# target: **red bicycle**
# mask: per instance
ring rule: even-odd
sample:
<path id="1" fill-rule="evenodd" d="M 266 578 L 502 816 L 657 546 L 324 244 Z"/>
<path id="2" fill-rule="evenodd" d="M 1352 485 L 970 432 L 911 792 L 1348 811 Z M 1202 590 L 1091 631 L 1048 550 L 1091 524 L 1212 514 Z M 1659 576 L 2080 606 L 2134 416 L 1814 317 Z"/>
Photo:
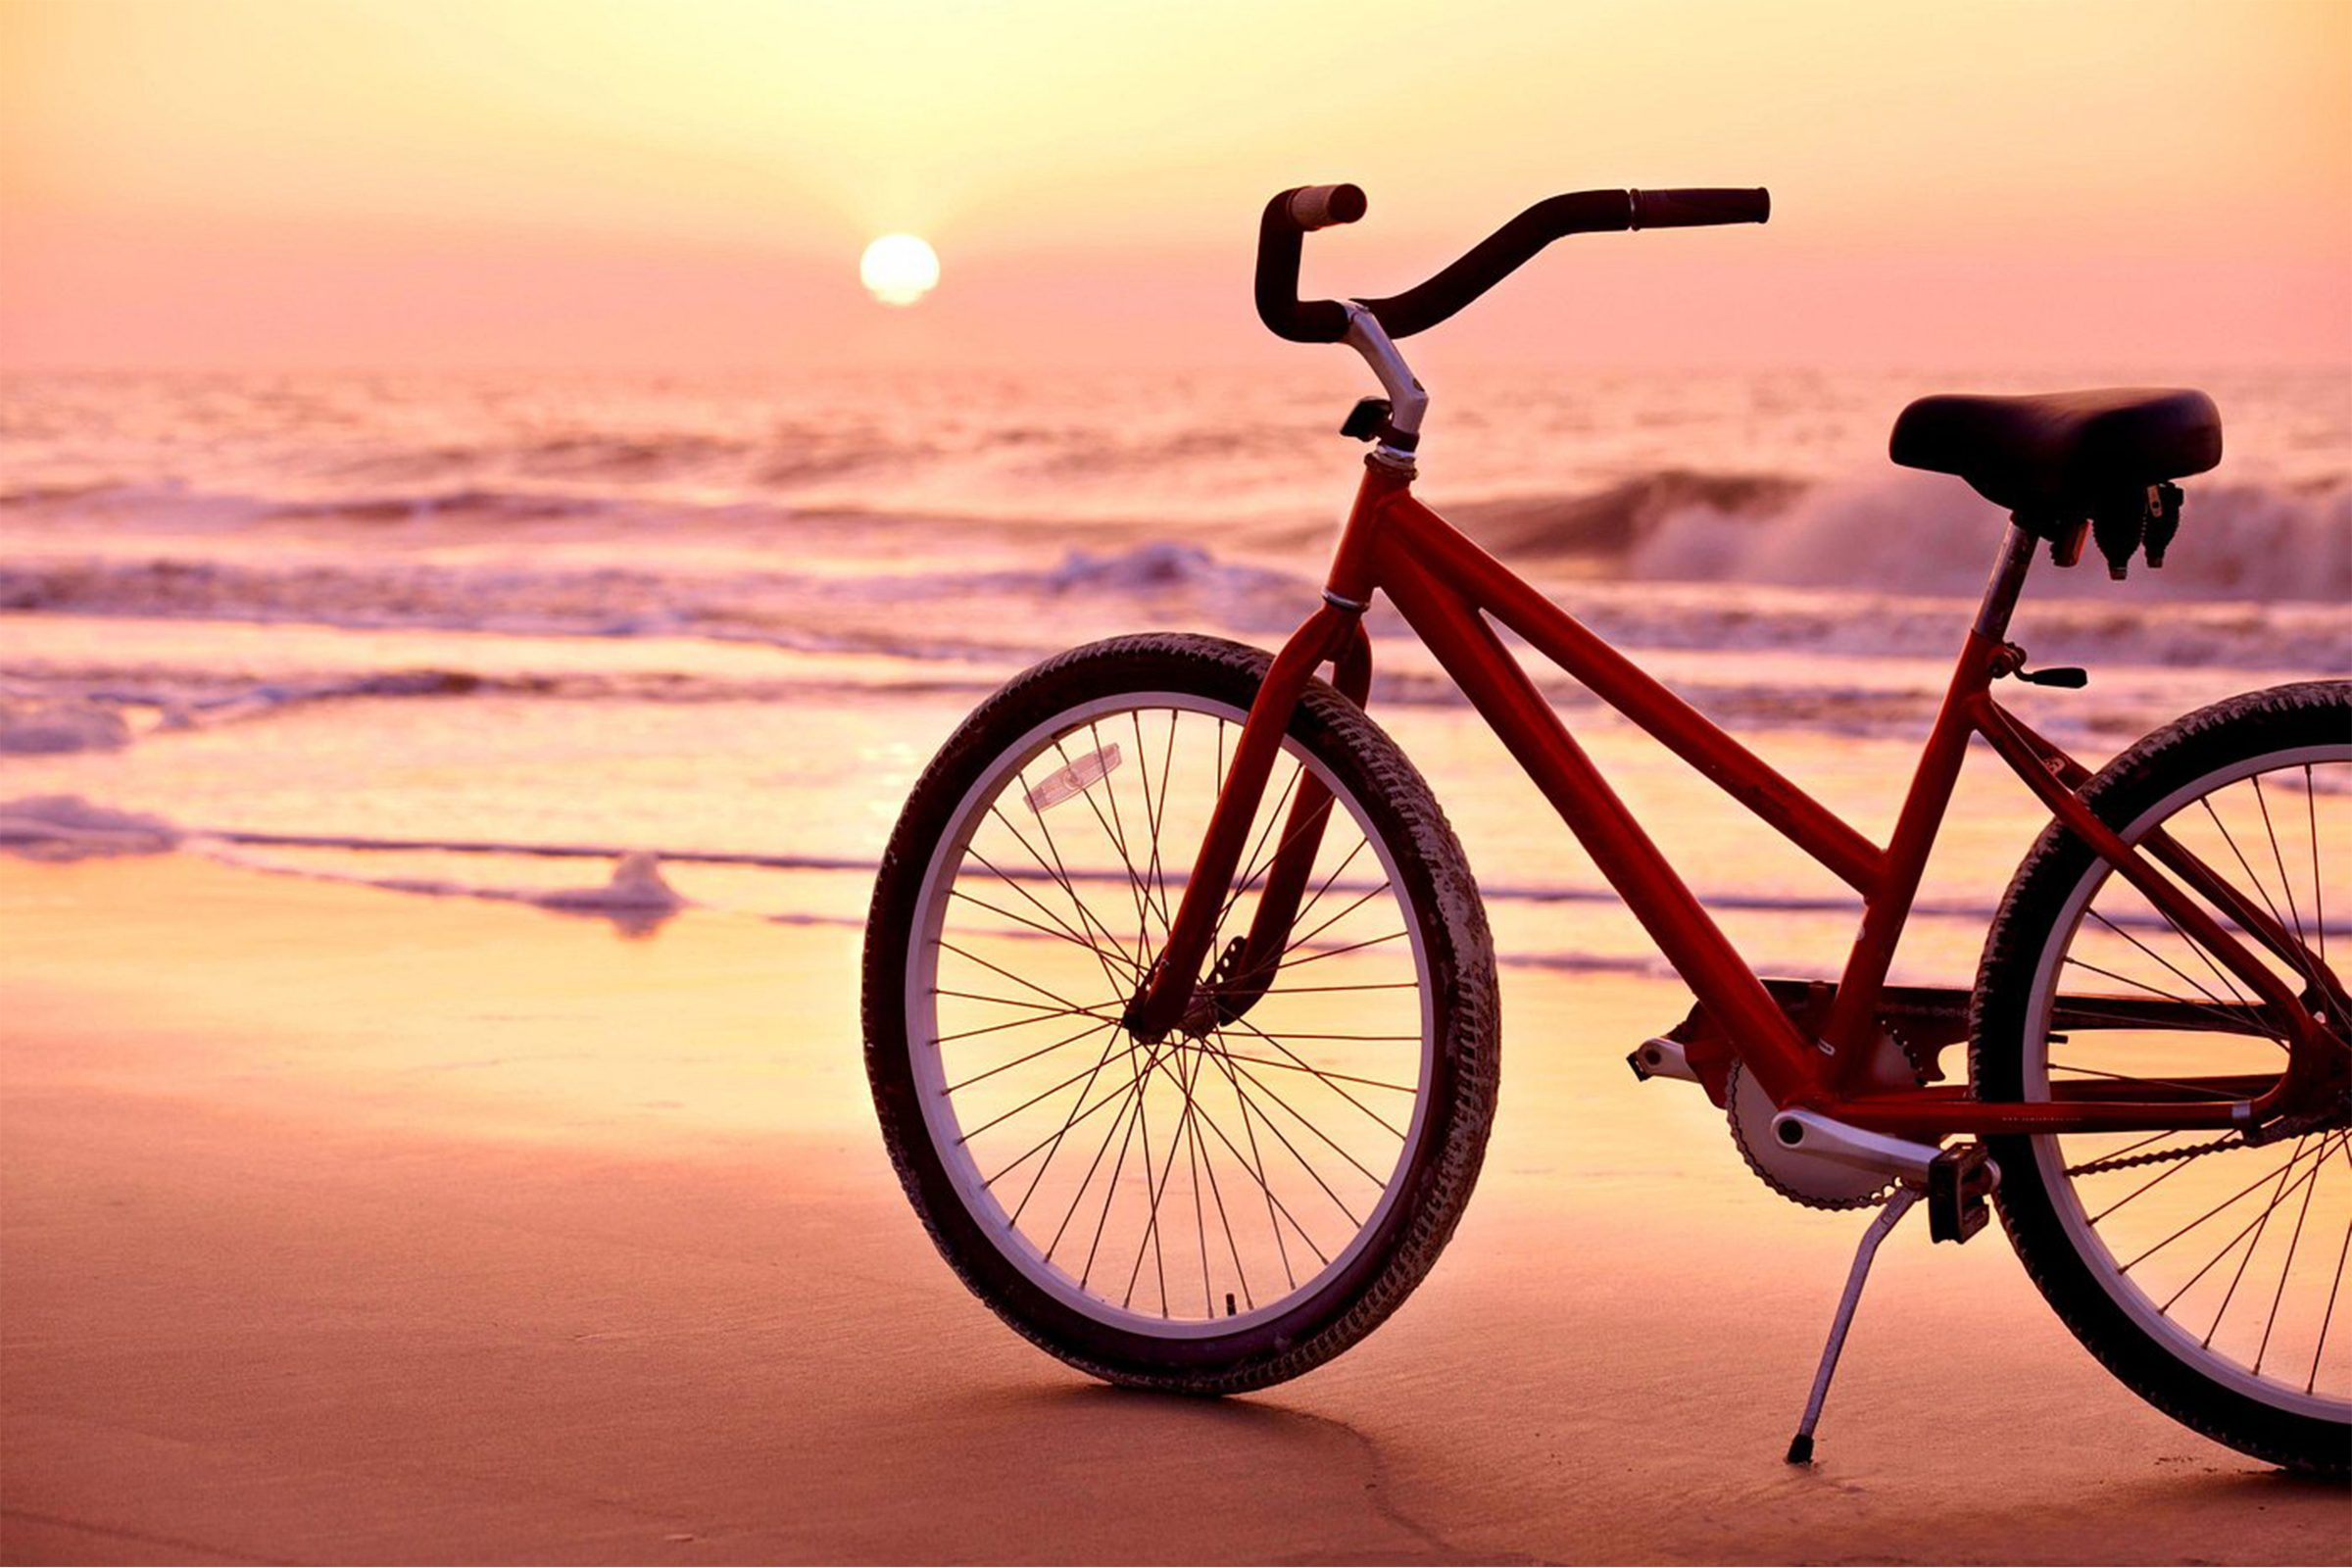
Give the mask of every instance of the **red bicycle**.
<path id="1" fill-rule="evenodd" d="M 1494 957 L 1476 881 L 1429 785 L 1364 710 L 1371 664 L 1363 613 L 1384 593 L 1550 802 L 1697 999 L 1687 1018 L 1632 1054 L 1638 1075 L 1692 1080 L 1722 1108 L 1754 1173 L 1800 1204 L 1880 1207 L 1857 1254 L 1789 1458 L 1802 1460 L 1877 1242 L 1920 1200 L 1937 1240 L 1966 1242 L 1995 1203 L 2031 1276 L 2081 1342 L 2143 1398 L 2199 1431 L 2270 1462 L 2342 1475 L 2352 1454 L 2352 1330 L 2330 1336 L 2352 1241 L 2352 1053 L 2346 986 L 2328 958 L 2349 900 L 2322 871 L 2352 836 L 2352 682 L 2307 682 L 2233 697 L 2158 729 L 2092 773 L 1991 698 L 1997 678 L 2080 687 L 2081 670 L 2032 669 L 2005 632 L 2038 542 L 2069 566 L 2092 538 L 2117 577 L 2136 553 L 2159 565 L 2180 522 L 2180 479 L 2220 461 L 2219 414 L 2197 391 L 1921 399 L 1893 426 L 1894 461 L 1959 476 L 2013 514 L 1888 844 L 1866 839 L 1465 538 L 1410 494 L 1427 397 L 1394 344 L 1450 317 L 1564 234 L 1766 220 L 1765 191 L 1576 192 L 1540 202 L 1419 287 L 1384 300 L 1297 300 L 1300 235 L 1362 216 L 1363 193 L 1345 184 L 1281 193 L 1261 220 L 1255 303 L 1279 336 L 1354 347 L 1384 384 L 1344 428 L 1374 443 L 1317 607 L 1277 655 L 1189 634 L 1118 637 L 1056 656 L 1009 681 L 964 722 L 922 775 L 894 831 L 874 893 L 863 968 L 867 1065 L 884 1134 L 907 1195 L 957 1275 L 1019 1333 L 1084 1371 L 1116 1383 L 1211 1395 L 1291 1379 L 1363 1339 L 1426 1275 L 1469 1200 L 1496 1101 L 1499 1020 Z M 1856 890 L 1861 925 L 1836 984 L 1758 977 L 1648 838 L 1502 642 L 1498 626 L 1559 665 Z M 2051 812 L 1992 919 L 1974 991 L 1887 985 L 1886 975 L 1971 740 L 1983 739 Z M 1966 1084 L 1945 1081 L 1944 1052 L 1966 1042 Z"/>

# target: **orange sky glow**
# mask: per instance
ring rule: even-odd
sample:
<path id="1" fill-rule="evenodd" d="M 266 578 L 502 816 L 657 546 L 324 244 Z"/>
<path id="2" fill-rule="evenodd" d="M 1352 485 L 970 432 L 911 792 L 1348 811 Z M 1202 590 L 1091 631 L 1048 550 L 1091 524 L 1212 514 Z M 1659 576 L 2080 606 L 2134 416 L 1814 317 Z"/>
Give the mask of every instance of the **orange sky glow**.
<path id="1" fill-rule="evenodd" d="M 2352 6 L 2338 3 L 1861 5 L 1610 0 L 1485 5 L 969 0 L 0 0 L 0 367 L 244 368 L 1261 363 L 1284 353 L 1250 316 L 1247 282 L 1258 206 L 1285 184 L 1353 178 L 1372 196 L 1366 222 L 1308 242 L 1309 291 L 1382 293 L 1415 280 L 1532 199 L 1594 185 L 1768 184 L 1777 208 L 1770 227 L 1574 239 L 1431 340 L 1440 355 L 1627 365 L 2303 367 L 2352 361 Z M 877 307 L 858 283 L 861 248 L 890 229 L 927 236 L 945 266 L 937 293 L 909 310 Z"/>

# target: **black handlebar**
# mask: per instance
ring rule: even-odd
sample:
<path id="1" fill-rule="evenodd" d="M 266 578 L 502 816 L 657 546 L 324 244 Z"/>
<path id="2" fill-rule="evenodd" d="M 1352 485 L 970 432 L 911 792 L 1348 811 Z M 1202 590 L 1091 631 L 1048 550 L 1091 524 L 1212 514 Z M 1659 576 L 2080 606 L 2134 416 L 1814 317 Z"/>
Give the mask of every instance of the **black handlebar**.
<path id="1" fill-rule="evenodd" d="M 1649 192 L 1611 190 L 1563 194 L 1536 203 L 1424 283 L 1395 296 L 1358 302 L 1378 318 L 1390 339 L 1401 338 L 1428 329 L 1461 311 L 1554 240 L 1571 233 L 1767 221 L 1770 196 L 1762 189 L 1685 189 Z M 1302 301 L 1297 298 L 1301 234 L 1308 229 L 1355 221 L 1367 211 L 1363 191 L 1349 183 L 1284 190 L 1269 202 L 1261 219 L 1254 296 L 1260 319 L 1278 336 L 1299 342 L 1341 342 L 1348 328 L 1346 309 L 1338 300 Z"/>

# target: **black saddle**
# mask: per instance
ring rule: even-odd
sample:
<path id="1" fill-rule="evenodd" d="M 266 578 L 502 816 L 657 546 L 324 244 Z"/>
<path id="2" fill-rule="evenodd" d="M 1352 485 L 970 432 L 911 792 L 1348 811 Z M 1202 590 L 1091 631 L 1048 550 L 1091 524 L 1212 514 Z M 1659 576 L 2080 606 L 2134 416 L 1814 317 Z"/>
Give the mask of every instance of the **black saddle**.
<path id="1" fill-rule="evenodd" d="M 1962 476 L 1984 497 L 2033 520 L 2076 521 L 2161 482 L 2209 470 L 2223 455 L 2220 417 L 2214 403 L 2202 392 L 2182 389 L 2112 389 L 2024 397 L 1935 395 L 1915 401 L 1898 416 L 1890 437 L 1890 456 L 1897 465 Z"/>
<path id="2" fill-rule="evenodd" d="M 2061 564 L 2072 564 L 2080 552 L 2086 522 L 2093 526 L 2115 578 L 2144 542 L 2150 565 L 2161 565 L 2179 519 L 2180 491 L 2165 481 L 2212 469 L 2223 455 L 2220 417 L 2213 402 L 2201 392 L 2182 389 L 2109 389 L 2026 397 L 1936 395 L 1915 401 L 1899 415 L 1890 437 L 1890 458 L 1899 465 L 1961 476 L 1985 498 L 2009 510 L 2018 525 L 2049 541 Z"/>

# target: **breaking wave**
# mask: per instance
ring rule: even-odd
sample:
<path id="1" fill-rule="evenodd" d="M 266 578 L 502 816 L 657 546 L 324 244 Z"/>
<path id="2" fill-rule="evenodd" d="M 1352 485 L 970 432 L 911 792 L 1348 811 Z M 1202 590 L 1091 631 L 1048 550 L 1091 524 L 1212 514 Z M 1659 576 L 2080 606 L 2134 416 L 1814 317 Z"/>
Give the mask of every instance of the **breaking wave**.
<path id="1" fill-rule="evenodd" d="M 1583 562 L 1594 575 L 1619 579 L 1859 588 L 1912 595 L 1973 595 L 1982 586 L 2004 519 L 2002 512 L 1946 476 L 1911 473 L 1814 483 L 1767 475 L 1718 475 L 1666 469 L 1584 495 L 1484 502 L 1451 509 L 1456 522 L 1502 558 Z M 2167 599 L 2352 602 L 2352 480 L 2282 487 L 2190 482 L 2180 532 L 2161 571 L 2134 564 L 2132 576 Z M 2032 592 L 2072 597 L 2109 591 L 2108 576 L 2093 549 L 2077 569 L 2036 571 Z"/>

